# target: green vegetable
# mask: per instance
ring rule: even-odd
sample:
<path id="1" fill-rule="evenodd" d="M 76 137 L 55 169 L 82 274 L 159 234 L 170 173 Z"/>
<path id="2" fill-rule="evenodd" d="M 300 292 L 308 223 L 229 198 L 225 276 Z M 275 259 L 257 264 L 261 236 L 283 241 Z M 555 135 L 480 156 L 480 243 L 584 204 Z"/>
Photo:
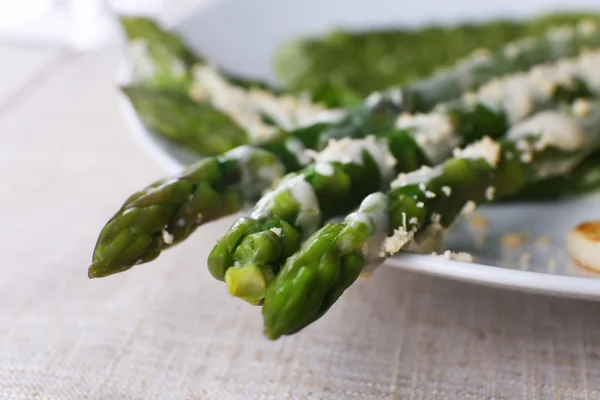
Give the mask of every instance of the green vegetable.
<path id="1" fill-rule="evenodd" d="M 157 181 L 129 197 L 101 231 L 94 250 L 93 261 L 88 271 L 89 277 L 101 277 L 124 271 L 138 264 L 152 261 L 164 250 L 184 240 L 201 224 L 237 212 L 247 203 L 252 203 L 287 172 L 297 171 L 309 161 L 303 153 L 304 149 L 319 149 L 331 139 L 341 136 L 362 137 L 370 133 L 389 129 L 399 111 L 393 98 L 382 96 L 376 100 L 350 110 L 343 119 L 336 123 L 319 123 L 297 129 L 291 132 L 280 131 L 268 140 L 249 146 L 238 147 L 219 156 L 207 157 L 192 165 L 180 174 Z"/>
<path id="2" fill-rule="evenodd" d="M 425 174 L 421 173 L 404 177 L 386 194 L 379 192 L 366 197 L 357 212 L 347 216 L 342 223 L 327 225 L 308 239 L 299 250 L 287 259 L 281 270 L 268 285 L 262 310 L 266 336 L 272 339 L 295 333 L 321 317 L 366 268 L 374 268 L 386 258 L 398 252 L 413 240 L 417 245 L 437 231 L 449 227 L 470 203 L 474 206 L 499 197 L 510 196 L 520 191 L 525 185 L 570 171 L 586 157 L 600 148 L 600 104 L 578 103 L 573 109 L 565 107 L 559 111 L 541 113 L 513 127 L 499 143 L 487 138 L 469 146 L 457 155 Z"/>
<path id="3" fill-rule="evenodd" d="M 132 76 L 134 83 L 141 84 L 153 88 L 166 88 L 187 91 L 193 80 L 193 67 L 206 62 L 203 56 L 189 46 L 177 32 L 164 29 L 155 21 L 147 17 L 135 16 L 120 16 L 119 21 L 127 40 L 127 53 L 131 64 Z M 272 86 L 262 81 L 234 74 L 221 69 L 222 74 L 233 84 L 245 88 L 260 88 L 276 92 Z"/>
<path id="4" fill-rule="evenodd" d="M 516 194 L 505 199 L 500 199 L 500 202 L 546 201 L 554 201 L 569 197 L 586 194 L 600 190 L 600 152 L 596 152 L 587 158 L 579 165 L 571 171 L 559 176 L 555 176 L 529 185 Z"/>
<path id="5" fill-rule="evenodd" d="M 184 92 L 167 88 L 154 88 L 136 85 L 121 87 L 122 92 L 128 97 L 136 111 L 138 116 L 149 129 L 199 154 L 208 155 L 216 155 L 222 153 L 238 146 L 250 143 L 250 137 L 230 117 L 215 108 L 208 102 L 197 102 L 192 99 Z"/>
<path id="6" fill-rule="evenodd" d="M 494 53 L 492 70 L 485 73 L 513 72 L 531 66 L 531 62 L 541 62 L 540 56 L 548 57 L 542 52 L 522 64 L 511 61 L 507 64 L 500 53 L 507 43 L 527 37 L 534 37 L 539 43 L 543 43 L 545 31 L 552 26 L 578 23 L 582 18 L 598 18 L 598 14 L 586 13 L 560 13 L 540 16 L 529 20 L 519 21 L 501 19 L 479 23 L 462 23 L 449 26 L 433 25 L 416 29 L 407 28 L 360 32 L 335 30 L 322 37 L 303 37 L 283 42 L 276 53 L 275 72 L 281 85 L 291 91 L 311 93 L 315 101 L 323 102 L 331 107 L 352 104 L 374 91 L 394 86 L 410 86 L 423 80 L 422 85 L 435 79 L 442 79 L 439 70 L 440 66 L 456 65 L 456 60 L 464 59 L 477 49 L 488 48 Z M 448 100 L 445 93 L 435 89 L 428 95 L 425 102 L 412 105 L 418 109 L 426 109 L 437 102 Z M 556 59 L 570 54 L 566 53 L 553 53 L 549 59 Z M 478 84 L 477 80 L 469 84 Z"/>
<path id="7" fill-rule="evenodd" d="M 539 67 L 527 73 L 509 75 L 482 87 L 480 91 L 451 103 L 441 104 L 432 113 L 417 115 L 402 115 L 396 125 L 400 128 L 380 137 L 377 141 L 347 139 L 342 146 L 336 144 L 325 150 L 326 157 L 317 157 L 318 162 L 307 167 L 298 173 L 289 175 L 276 189 L 262 198 L 245 224 L 236 224 L 215 246 L 208 259 L 209 269 L 216 279 L 225 280 L 230 288 L 236 288 L 231 294 L 243 298 L 251 298 L 254 305 L 261 300 L 258 287 L 263 287 L 263 294 L 270 276 L 274 276 L 285 259 L 296 250 L 292 244 L 272 246 L 274 240 L 287 241 L 287 236 L 268 235 L 272 240 L 260 242 L 271 249 L 270 256 L 259 263 L 245 251 L 238 254 L 239 247 L 245 245 L 246 237 L 253 241 L 253 250 L 258 253 L 269 252 L 252 238 L 277 226 L 278 221 L 284 221 L 297 231 L 296 236 L 306 237 L 314 232 L 326 220 L 354 209 L 367 194 L 388 186 L 390 177 L 399 173 L 413 171 L 424 165 L 434 165 L 451 157 L 455 146 L 461 146 L 484 137 L 498 138 L 505 134 L 509 127 L 534 112 L 553 107 L 558 101 L 570 101 L 595 91 L 593 84 L 596 76 L 600 78 L 600 69 L 588 65 L 590 60 L 600 60 L 600 52 L 586 52 L 579 57 Z M 512 91 L 518 84 L 527 89 L 519 93 L 520 99 L 515 99 Z M 385 165 L 387 160 L 395 161 L 394 175 L 391 167 Z M 244 292 L 244 287 L 252 290 L 251 296 Z M 236 243 L 231 242 L 230 235 L 237 237 Z M 257 267 L 248 270 L 249 264 Z M 584 83 L 582 76 L 591 83 Z M 300 192 L 300 197 L 293 192 Z"/>

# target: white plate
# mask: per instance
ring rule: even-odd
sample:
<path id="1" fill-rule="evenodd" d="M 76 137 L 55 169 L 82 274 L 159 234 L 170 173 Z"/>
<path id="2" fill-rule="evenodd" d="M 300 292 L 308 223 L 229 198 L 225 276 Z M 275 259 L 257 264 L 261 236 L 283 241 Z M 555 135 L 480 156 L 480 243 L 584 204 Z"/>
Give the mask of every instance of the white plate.
<path id="1" fill-rule="evenodd" d="M 230 0 L 215 2 L 192 13 L 172 27 L 184 36 L 191 45 L 212 60 L 232 71 L 271 80 L 272 54 L 282 40 L 300 35 L 324 33 L 335 26 L 347 29 L 365 29 L 396 25 L 413 26 L 429 22 L 450 23 L 465 19 L 478 20 L 501 16 L 519 18 L 550 10 L 583 8 L 600 10 L 598 0 L 563 0 L 550 8 L 547 0 L 507 0 L 500 2 L 429 0 L 414 2 L 391 0 L 306 0 L 299 2 L 272 0 L 246 0 L 242 2 Z M 468 251 L 476 257 L 478 263 L 463 263 L 430 256 L 404 254 L 388 260 L 385 265 L 481 284 L 575 298 L 600 299 L 600 276 L 583 270 L 571 264 L 565 250 L 564 239 L 566 232 L 576 223 L 593 218 L 600 218 L 600 194 L 558 203 L 519 205 L 499 205 L 483 207 L 477 212 L 488 220 L 484 245 L 479 245 L 473 233 L 473 225 L 465 220 L 460 220 L 447 237 L 448 248 L 457 251 Z M 123 95 L 120 105 L 130 129 L 146 152 L 170 173 L 176 172 L 196 159 L 190 152 L 164 140 L 143 126 L 127 99 Z M 524 233 L 529 236 L 522 247 L 510 249 L 502 245 L 502 236 L 511 232 Z M 540 244 L 535 240 L 542 236 L 549 236 L 550 244 Z M 120 80 L 126 79 L 127 72 L 122 70 Z M 531 260 L 527 261 L 525 253 L 531 254 Z"/>

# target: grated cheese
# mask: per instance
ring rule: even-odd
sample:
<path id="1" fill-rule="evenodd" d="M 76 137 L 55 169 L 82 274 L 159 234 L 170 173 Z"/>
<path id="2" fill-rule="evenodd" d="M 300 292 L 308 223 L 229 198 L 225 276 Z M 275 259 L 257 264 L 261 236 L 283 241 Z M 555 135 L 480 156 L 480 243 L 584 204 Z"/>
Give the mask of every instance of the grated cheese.
<path id="1" fill-rule="evenodd" d="M 315 171 L 319 174 L 323 176 L 333 176 L 335 171 L 333 166 L 329 163 L 325 162 L 317 162 L 315 166 Z"/>
<path id="2" fill-rule="evenodd" d="M 487 136 L 463 149 L 454 149 L 454 157 L 468 159 L 478 159 L 482 158 L 488 162 L 492 167 L 496 167 L 500 158 L 500 145 L 488 136 Z"/>
<path id="3" fill-rule="evenodd" d="M 471 200 L 469 200 L 465 205 L 462 210 L 461 213 L 461 215 L 468 215 L 472 213 L 476 210 L 477 206 L 475 202 Z"/>
<path id="4" fill-rule="evenodd" d="M 162 232 L 162 237 L 165 244 L 170 245 L 174 242 L 174 236 L 169 233 L 166 229 L 163 229 Z"/>
<path id="5" fill-rule="evenodd" d="M 282 229 L 278 227 L 274 227 L 269 230 L 274 233 L 278 236 L 281 237 L 282 231 Z"/>
<path id="6" fill-rule="evenodd" d="M 453 252 L 447 249 L 444 253 L 440 254 L 433 252 L 432 255 L 448 260 L 450 260 L 462 262 L 473 262 L 474 260 L 473 256 L 471 254 L 464 252 Z"/>
<path id="7" fill-rule="evenodd" d="M 413 171 L 409 173 L 400 173 L 395 180 L 391 181 L 391 188 L 395 188 L 424 181 L 428 181 L 434 178 L 439 175 L 440 171 L 424 165 L 417 170 Z M 426 190 L 424 184 L 422 189 L 420 185 L 422 191 Z"/>
<path id="8" fill-rule="evenodd" d="M 413 236 L 413 232 L 408 232 L 402 227 L 394 230 L 393 234 L 385 239 L 382 246 L 380 255 L 383 256 L 386 254 L 393 255 L 397 253 L 411 240 Z"/>
<path id="9" fill-rule="evenodd" d="M 325 149 L 319 153 L 314 153 L 313 158 L 317 161 L 332 162 L 337 161 L 347 164 L 352 163 L 363 164 L 363 151 L 367 151 L 378 165 L 382 177 L 385 181 L 390 179 L 397 161 L 391 153 L 385 140 L 376 141 L 374 137 L 371 135 L 363 139 L 352 139 L 347 137 L 337 140 L 331 139 Z"/>

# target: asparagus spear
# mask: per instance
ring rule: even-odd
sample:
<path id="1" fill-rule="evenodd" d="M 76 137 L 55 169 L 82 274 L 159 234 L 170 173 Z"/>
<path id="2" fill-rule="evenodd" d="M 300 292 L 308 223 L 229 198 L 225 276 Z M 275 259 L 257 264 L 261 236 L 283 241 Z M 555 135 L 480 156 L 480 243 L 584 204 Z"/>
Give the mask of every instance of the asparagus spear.
<path id="1" fill-rule="evenodd" d="M 375 268 L 388 257 L 396 253 L 413 241 L 418 244 L 434 233 L 449 227 L 461 213 L 470 212 L 479 204 L 516 193 L 529 183 L 568 172 L 592 152 L 600 148 L 600 104 L 582 100 L 574 103 L 571 108 L 542 112 L 514 126 L 499 143 L 487 137 L 456 152 L 454 157 L 434 168 L 427 167 L 412 173 L 399 175 L 388 193 L 377 192 L 368 196 L 361 204 L 358 211 L 347 216 L 342 223 L 327 225 L 310 237 L 299 250 L 287 259 L 281 270 L 268 286 L 262 310 L 266 337 L 273 339 L 299 331 L 322 316 L 363 271 Z"/>
<path id="2" fill-rule="evenodd" d="M 359 137 L 388 130 L 398 113 L 396 100 L 393 95 L 380 97 L 352 110 L 338 123 L 317 123 L 288 132 L 283 130 L 256 145 L 239 147 L 219 156 L 207 157 L 192 165 L 180 174 L 157 181 L 130 196 L 103 228 L 98 238 L 94 251 L 92 264 L 87 272 L 90 277 L 102 277 L 127 270 L 135 265 L 150 261 L 159 256 L 160 252 L 184 240 L 201 224 L 239 211 L 245 204 L 256 201 L 264 190 L 273 185 L 284 173 L 297 171 L 311 161 L 304 153 L 304 149 L 318 149 L 331 139 L 342 136 Z"/>
<path id="3" fill-rule="evenodd" d="M 376 141 L 344 139 L 342 146 L 334 143 L 324 151 L 324 155 L 317 156 L 317 162 L 299 173 L 288 176 L 275 190 L 261 199 L 250 216 L 235 223 L 232 227 L 214 247 L 208 259 L 209 270 L 216 279 L 226 281 L 230 293 L 257 305 L 262 301 L 269 279 L 277 273 L 278 267 L 298 247 L 297 237 L 305 238 L 316 230 L 324 219 L 345 213 L 356 207 L 366 194 L 389 185 L 393 165 L 396 173 L 413 171 L 423 165 L 434 165 L 450 157 L 453 148 L 487 136 L 497 138 L 504 134 L 511 125 L 534 112 L 550 107 L 557 101 L 568 100 L 597 91 L 594 85 L 600 73 L 591 59 L 600 61 L 600 52 L 587 52 L 576 58 L 538 67 L 529 72 L 510 75 L 485 85 L 476 93 L 470 93 L 459 100 L 448 104 L 440 104 L 432 113 L 417 115 L 401 115 L 397 121 L 398 129 Z"/>
<path id="4" fill-rule="evenodd" d="M 193 80 L 193 66 L 208 64 L 203 56 L 189 46 L 177 32 L 164 29 L 155 21 L 146 17 L 134 16 L 120 16 L 119 21 L 127 39 L 127 51 L 131 64 L 134 82 L 143 84 L 153 88 L 167 88 L 187 91 Z M 221 70 L 222 74 L 234 85 L 245 88 L 260 88 L 274 92 L 278 92 L 275 88 L 263 81 L 252 79 Z"/>
<path id="5" fill-rule="evenodd" d="M 165 31 L 154 21 L 149 18 L 121 16 L 120 23 L 128 41 L 127 52 L 130 59 L 133 78 L 135 82 L 142 82 L 149 87 L 158 88 L 174 88 L 186 90 L 191 82 L 190 68 L 194 64 L 201 61 L 200 57 L 191 50 L 176 33 Z"/>
<path id="6" fill-rule="evenodd" d="M 499 199 L 499 202 L 547 201 L 552 201 L 564 198 L 585 194 L 596 191 L 600 189 L 600 152 L 596 152 L 587 158 L 575 168 L 563 175 L 551 177 L 527 186 L 514 195 L 504 199 Z"/>
<path id="7" fill-rule="evenodd" d="M 250 143 L 250 137 L 235 121 L 226 114 L 218 110 L 208 102 L 197 102 L 193 100 L 184 92 L 168 88 L 159 89 L 138 85 L 128 85 L 121 88 L 124 94 L 128 97 L 140 118 L 147 127 L 157 133 L 199 154 L 208 155 L 217 155 L 241 145 Z"/>
<path id="8" fill-rule="evenodd" d="M 430 25 L 418 29 L 398 28 L 361 32 L 334 30 L 324 36 L 295 38 L 281 46 L 275 54 L 275 72 L 279 81 L 285 87 L 296 92 L 310 92 L 314 99 L 333 107 L 347 104 L 379 89 L 396 85 L 404 85 L 427 78 L 441 66 L 451 65 L 478 48 L 496 49 L 510 42 L 529 36 L 539 37 L 551 27 L 573 25 L 584 19 L 598 19 L 597 13 L 562 13 L 545 14 L 519 21 L 503 18 L 477 22 L 464 22 L 448 26 Z M 431 51 L 433 45 L 437 50 Z"/>
<path id="9" fill-rule="evenodd" d="M 572 57 L 587 47 L 597 47 L 600 43 L 600 28 L 594 19 L 585 19 L 575 27 L 568 25 L 551 29 L 544 35 L 537 37 L 528 37 L 506 45 L 493 52 L 487 50 L 475 51 L 472 56 L 457 63 L 455 67 L 442 70 L 429 78 L 409 85 L 403 91 L 407 111 L 426 111 L 432 109 L 436 104 L 453 98 L 468 90 L 472 90 L 499 75 L 526 70 L 537 64 L 549 61 L 559 60 L 566 57 Z"/>

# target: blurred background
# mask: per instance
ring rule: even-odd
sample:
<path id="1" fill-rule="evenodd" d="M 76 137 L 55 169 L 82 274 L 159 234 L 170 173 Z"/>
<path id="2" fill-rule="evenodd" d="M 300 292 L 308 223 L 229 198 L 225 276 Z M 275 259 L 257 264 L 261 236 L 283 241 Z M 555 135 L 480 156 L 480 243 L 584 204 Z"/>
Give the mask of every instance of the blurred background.
<path id="1" fill-rule="evenodd" d="M 174 20 L 194 6 L 210 3 L 214 0 L 17 0 L 0 1 L 0 41 L 14 43 L 26 43 L 64 46 L 77 51 L 86 51 L 94 49 L 118 37 L 118 28 L 113 17 L 117 14 L 143 14 L 166 22 Z"/>

